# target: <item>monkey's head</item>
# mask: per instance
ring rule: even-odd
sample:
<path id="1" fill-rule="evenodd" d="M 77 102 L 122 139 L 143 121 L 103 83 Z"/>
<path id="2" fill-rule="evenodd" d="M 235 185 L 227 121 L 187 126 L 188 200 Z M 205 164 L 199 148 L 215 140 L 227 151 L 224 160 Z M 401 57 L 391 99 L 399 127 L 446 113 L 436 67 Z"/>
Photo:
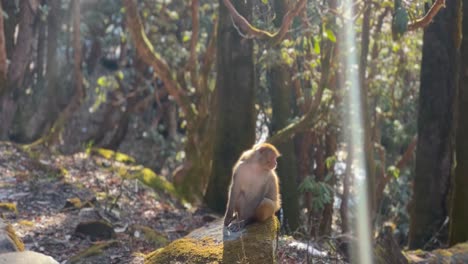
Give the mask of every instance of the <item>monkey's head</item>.
<path id="1" fill-rule="evenodd" d="M 268 143 L 264 143 L 254 146 L 254 149 L 257 155 L 256 155 L 260 164 L 267 170 L 273 170 L 275 169 L 277 165 L 277 161 L 276 159 L 281 155 L 277 149 L 272 145 Z"/>

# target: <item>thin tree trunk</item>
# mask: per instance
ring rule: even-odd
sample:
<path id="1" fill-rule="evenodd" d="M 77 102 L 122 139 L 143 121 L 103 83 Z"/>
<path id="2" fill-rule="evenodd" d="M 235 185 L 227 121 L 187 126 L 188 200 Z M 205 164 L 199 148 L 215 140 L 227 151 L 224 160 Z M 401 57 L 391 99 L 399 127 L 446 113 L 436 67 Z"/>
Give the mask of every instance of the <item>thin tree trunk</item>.
<path id="1" fill-rule="evenodd" d="M 2 4 L 0 1 L 0 95 L 3 94 L 6 89 L 7 71 L 8 70 L 7 61 L 6 47 L 4 29 L 3 11 Z"/>
<path id="2" fill-rule="evenodd" d="M 364 129 L 364 141 L 366 157 L 367 187 L 369 200 L 368 201 L 371 220 L 375 214 L 375 175 L 374 152 L 371 123 L 371 108 L 369 107 L 368 96 L 368 88 L 366 76 L 368 62 L 367 57 L 369 52 L 370 34 L 370 18 L 372 10 L 371 5 L 372 1 L 365 1 L 365 8 L 363 16 L 361 44 L 361 50 L 359 68 L 359 79 L 361 87 L 361 93 L 360 91 Z"/>
<path id="3" fill-rule="evenodd" d="M 331 235 L 334 207 L 334 195 L 333 193 L 330 203 L 326 204 L 322 213 L 322 218 L 320 222 L 319 231 L 319 236 L 327 236 Z M 336 134 L 333 127 L 325 129 L 327 130 L 325 137 L 325 163 L 327 159 L 334 156 L 337 148 L 337 141 Z M 336 184 L 336 176 L 334 172 L 333 163 L 331 167 L 328 167 L 328 164 L 324 164 L 326 165 L 325 170 L 325 176 L 331 174 L 330 180 L 326 182 L 333 188 Z"/>
<path id="4" fill-rule="evenodd" d="M 19 15 L 15 14 L 17 8 L 16 3 L 16 1 L 8 0 L 2 0 L 3 11 L 7 14 L 8 14 L 8 19 L 4 20 L 4 24 L 5 46 L 7 55 L 10 60 L 13 53 L 15 41 L 15 32 L 18 21 L 18 16 Z"/>

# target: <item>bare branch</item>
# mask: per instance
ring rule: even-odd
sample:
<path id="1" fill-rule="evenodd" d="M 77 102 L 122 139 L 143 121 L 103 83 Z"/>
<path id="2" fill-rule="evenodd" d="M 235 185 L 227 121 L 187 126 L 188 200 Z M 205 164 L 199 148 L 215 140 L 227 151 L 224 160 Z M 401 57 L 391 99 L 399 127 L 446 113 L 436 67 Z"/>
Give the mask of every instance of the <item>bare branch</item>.
<path id="1" fill-rule="evenodd" d="M 195 113 L 190 104 L 189 98 L 184 94 L 167 63 L 163 60 L 159 54 L 155 52 L 153 47 L 146 35 L 140 18 L 138 14 L 136 0 L 123 0 L 126 9 L 127 25 L 133 39 L 138 56 L 147 64 L 153 67 L 154 71 L 163 82 L 168 92 L 174 99 L 188 119 L 193 119 Z"/>
<path id="2" fill-rule="evenodd" d="M 294 8 L 288 11 L 288 12 L 284 17 L 280 29 L 276 33 L 272 33 L 257 28 L 249 23 L 247 19 L 240 15 L 233 5 L 230 0 L 222 0 L 229 11 L 234 22 L 246 35 L 255 37 L 259 39 L 268 40 L 273 46 L 281 42 L 288 31 L 293 21 L 293 18 L 303 11 L 306 5 L 307 0 L 299 0 L 296 4 Z"/>
<path id="3" fill-rule="evenodd" d="M 408 31 L 414 30 L 420 28 L 425 28 L 432 21 L 435 16 L 440 10 L 441 9 L 445 7 L 445 0 L 436 0 L 436 1 L 425 16 L 415 21 L 408 25 Z"/>

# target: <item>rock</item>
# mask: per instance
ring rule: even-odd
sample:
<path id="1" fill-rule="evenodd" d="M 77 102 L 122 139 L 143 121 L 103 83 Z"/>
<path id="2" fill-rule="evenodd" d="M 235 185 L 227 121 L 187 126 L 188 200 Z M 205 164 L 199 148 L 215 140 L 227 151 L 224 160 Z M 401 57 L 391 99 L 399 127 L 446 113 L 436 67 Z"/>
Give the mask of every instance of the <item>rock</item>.
<path id="1" fill-rule="evenodd" d="M 145 259 L 145 264 L 170 263 L 263 263 L 261 264 L 275 263 L 276 237 L 279 226 L 279 222 L 276 217 L 272 217 L 264 223 L 257 223 L 250 225 L 246 229 L 239 232 L 233 233 L 228 232 L 223 226 L 222 220 L 214 221 L 206 226 L 193 231 L 185 237 L 174 241 L 164 248 L 158 249 L 147 255 Z"/>
<path id="2" fill-rule="evenodd" d="M 0 218 L 0 253 L 4 253 L 18 251 L 23 251 L 24 249 L 24 245 L 22 241 L 17 237 L 12 226 L 10 224 L 6 223 Z"/>
<path id="3" fill-rule="evenodd" d="M 91 240 L 95 241 L 98 240 L 107 240 L 112 238 L 115 237 L 115 232 L 112 226 L 109 222 L 102 220 L 98 220 L 100 221 L 95 221 L 83 222 L 79 223 L 75 230 L 75 233 L 87 236 L 89 236 Z"/>
<path id="4" fill-rule="evenodd" d="M 21 252 L 13 252 L 0 254 L 0 264 L 33 264 L 31 263 L 38 264 L 60 264 L 56 260 L 49 256 L 40 253 L 29 251 L 25 251 Z"/>
<path id="5" fill-rule="evenodd" d="M 98 209 L 94 208 L 82 208 L 79 213 L 79 221 L 81 222 L 96 221 L 103 220 L 103 218 L 101 214 Z"/>

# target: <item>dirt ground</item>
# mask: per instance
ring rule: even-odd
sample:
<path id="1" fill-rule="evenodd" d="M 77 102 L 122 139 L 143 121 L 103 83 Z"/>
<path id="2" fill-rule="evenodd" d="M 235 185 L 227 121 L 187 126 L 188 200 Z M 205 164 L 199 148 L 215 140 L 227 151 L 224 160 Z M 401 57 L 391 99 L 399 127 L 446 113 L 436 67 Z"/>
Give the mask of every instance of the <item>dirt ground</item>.
<path id="1" fill-rule="evenodd" d="M 151 189 L 135 179 L 123 179 L 121 170 L 139 169 L 138 165 L 124 163 L 85 153 L 78 153 L 68 156 L 54 155 L 45 150 L 28 151 L 21 147 L 10 143 L 0 142 L 0 203 L 10 203 L 16 206 L 17 211 L 0 207 L 0 214 L 13 225 L 17 234 L 24 242 L 26 249 L 43 253 L 51 256 L 61 263 L 143 263 L 144 255 L 168 243 L 213 220 L 217 217 L 205 209 L 185 207 L 179 201 L 169 194 Z M 107 240 L 94 239 L 76 232 L 76 227 L 80 222 L 80 211 L 87 206 L 93 208 L 107 221 L 112 224 L 116 236 Z M 278 258 L 280 263 L 305 263 L 307 254 L 303 245 L 289 237 L 281 237 Z M 66 207 L 67 201 L 81 201 L 82 206 Z M 316 263 L 326 263 L 329 256 L 322 255 Z"/>

